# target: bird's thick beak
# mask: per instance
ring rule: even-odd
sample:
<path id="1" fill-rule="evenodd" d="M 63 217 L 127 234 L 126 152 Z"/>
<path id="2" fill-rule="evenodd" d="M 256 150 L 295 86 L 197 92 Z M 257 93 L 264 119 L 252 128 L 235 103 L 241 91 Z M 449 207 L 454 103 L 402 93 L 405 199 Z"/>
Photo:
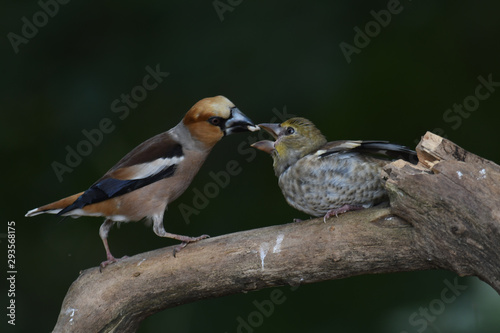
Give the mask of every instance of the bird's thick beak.
<path id="1" fill-rule="evenodd" d="M 274 149 L 275 149 L 274 144 L 274 142 L 269 140 L 261 140 L 263 141 L 259 141 L 252 144 L 251 147 L 258 149 L 265 152 L 269 154 L 271 154 Z"/>
<path id="2" fill-rule="evenodd" d="M 229 135 L 233 133 L 249 131 L 253 131 L 252 132 L 260 130 L 259 126 L 257 126 L 245 115 L 237 108 L 233 107 L 231 110 L 231 114 L 230 118 L 226 121 L 224 131 L 223 129 L 225 135 Z"/>
<path id="3" fill-rule="evenodd" d="M 275 138 L 276 140 L 283 130 L 279 123 L 261 123 L 263 124 L 259 124 L 258 126 L 264 129 L 273 136 L 274 140 Z"/>

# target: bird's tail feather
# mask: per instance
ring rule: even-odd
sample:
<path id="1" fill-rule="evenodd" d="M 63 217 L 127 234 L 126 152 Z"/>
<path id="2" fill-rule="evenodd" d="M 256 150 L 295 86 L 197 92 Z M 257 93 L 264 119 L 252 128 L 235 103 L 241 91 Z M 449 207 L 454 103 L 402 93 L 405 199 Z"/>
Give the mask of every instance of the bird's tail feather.
<path id="1" fill-rule="evenodd" d="M 57 214 L 63 209 L 72 204 L 77 198 L 81 196 L 84 192 L 80 192 L 80 193 L 70 196 L 49 204 L 33 209 L 27 212 L 25 216 L 28 217 L 34 216 L 45 213 L 53 214 Z"/>

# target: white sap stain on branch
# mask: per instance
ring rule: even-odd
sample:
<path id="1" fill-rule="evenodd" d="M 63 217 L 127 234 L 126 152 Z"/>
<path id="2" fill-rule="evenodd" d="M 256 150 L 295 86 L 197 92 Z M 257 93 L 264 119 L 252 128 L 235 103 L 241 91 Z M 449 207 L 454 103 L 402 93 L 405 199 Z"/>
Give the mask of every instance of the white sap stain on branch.
<path id="1" fill-rule="evenodd" d="M 260 245 L 259 255 L 260 253 L 261 265 L 262 269 L 264 269 L 264 263 L 265 257 L 266 257 L 269 250 L 269 244 L 265 242 Z"/>
<path id="2" fill-rule="evenodd" d="M 69 319 L 70 325 L 73 325 L 74 316 L 76 311 L 79 311 L 76 309 L 72 308 L 68 308 L 65 312 L 65 314 L 70 316 L 70 321 Z"/>
<path id="3" fill-rule="evenodd" d="M 284 234 L 280 234 L 277 236 L 276 243 L 273 249 L 273 253 L 277 253 L 281 252 L 281 244 L 284 238 Z"/>
<path id="4" fill-rule="evenodd" d="M 138 266 L 139 266 L 147 259 L 145 258 L 141 260 L 137 265 Z"/>
<path id="5" fill-rule="evenodd" d="M 261 262 L 261 266 L 263 270 L 265 267 L 265 259 L 268 253 L 270 248 L 270 244 L 266 242 L 264 242 L 260 244 L 259 253 Z M 276 237 L 276 242 L 272 250 L 272 253 L 277 253 L 281 252 L 281 245 L 284 239 L 284 234 L 278 234 L 277 239 Z"/>
<path id="6" fill-rule="evenodd" d="M 486 179 L 486 170 L 484 168 L 479 171 L 479 177 L 476 177 L 476 180 L 479 180 Z M 456 171 L 457 175 L 459 179 L 462 179 L 463 175 L 464 174 L 460 171 Z M 472 172 L 471 174 L 470 172 L 470 176 L 473 176 Z"/>

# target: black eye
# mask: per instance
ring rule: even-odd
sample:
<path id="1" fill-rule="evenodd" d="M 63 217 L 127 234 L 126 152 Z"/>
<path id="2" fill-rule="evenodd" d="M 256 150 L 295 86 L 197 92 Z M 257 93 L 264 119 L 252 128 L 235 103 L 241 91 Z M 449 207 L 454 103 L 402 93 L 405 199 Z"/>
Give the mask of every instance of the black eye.
<path id="1" fill-rule="evenodd" d="M 287 127 L 286 131 L 285 129 L 285 134 L 288 135 L 294 134 L 295 133 L 295 129 L 291 127 Z"/>
<path id="2" fill-rule="evenodd" d="M 220 126 L 222 123 L 222 119 L 219 117 L 212 117 L 208 119 L 208 122 L 213 125 L 216 126 Z"/>

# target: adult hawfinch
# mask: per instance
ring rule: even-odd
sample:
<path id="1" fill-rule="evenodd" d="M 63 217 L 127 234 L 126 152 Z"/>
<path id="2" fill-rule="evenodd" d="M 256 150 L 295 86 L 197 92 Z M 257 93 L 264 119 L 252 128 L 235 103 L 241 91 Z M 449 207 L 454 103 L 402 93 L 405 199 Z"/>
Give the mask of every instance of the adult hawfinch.
<path id="1" fill-rule="evenodd" d="M 107 239 L 110 228 L 117 222 L 139 221 L 144 218 L 152 220 L 154 231 L 158 236 L 172 238 L 182 242 L 176 251 L 191 242 L 194 242 L 209 236 L 190 237 L 166 232 L 163 225 L 163 217 L 166 206 L 180 196 L 190 184 L 215 144 L 223 137 L 236 132 L 255 131 L 260 129 L 224 96 L 201 99 L 188 111 L 180 123 L 166 132 L 157 135 L 147 140 L 132 150 L 90 187 L 85 191 L 29 211 L 27 217 L 45 213 L 76 217 L 83 216 L 102 216 L 106 218 L 100 229 L 99 233 L 106 251 L 107 260 L 101 263 L 101 267 L 117 261 L 110 252 Z"/>

